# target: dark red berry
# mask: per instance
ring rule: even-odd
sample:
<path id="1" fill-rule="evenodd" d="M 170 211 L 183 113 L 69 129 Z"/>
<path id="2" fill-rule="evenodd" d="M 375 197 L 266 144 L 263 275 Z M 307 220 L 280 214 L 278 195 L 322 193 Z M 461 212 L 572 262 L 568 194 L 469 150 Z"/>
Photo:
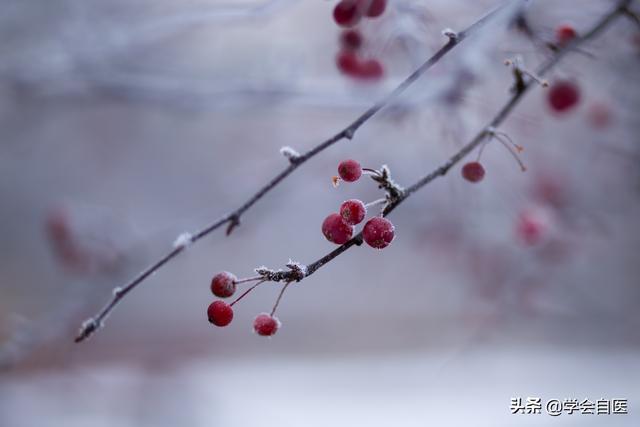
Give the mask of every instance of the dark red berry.
<path id="1" fill-rule="evenodd" d="M 475 183 L 479 182 L 483 179 L 485 174 L 485 170 L 483 166 L 478 162 L 469 162 L 464 165 L 462 169 L 462 174 L 463 178 L 470 182 Z"/>
<path id="2" fill-rule="evenodd" d="M 350 51 L 342 51 L 337 54 L 336 60 L 336 64 L 339 70 L 343 73 L 352 76 L 358 75 L 360 68 L 360 64 L 359 60 L 354 52 Z"/>
<path id="3" fill-rule="evenodd" d="M 346 27 L 350 27 L 356 25 L 360 20 L 362 15 L 361 14 L 358 2 L 357 0 L 341 0 L 335 7 L 333 12 L 333 16 L 335 21 L 339 26 Z"/>
<path id="4" fill-rule="evenodd" d="M 358 30 L 352 29 L 348 29 L 350 30 L 345 30 L 341 33 L 340 38 L 340 43 L 342 48 L 346 50 L 358 50 L 362 46 L 363 42 L 363 38 L 361 34 Z"/>
<path id="5" fill-rule="evenodd" d="M 382 217 L 373 217 L 365 225 L 363 229 L 363 237 L 365 242 L 370 246 L 377 249 L 382 249 L 388 246 L 394 238 L 394 226 L 390 221 Z"/>
<path id="6" fill-rule="evenodd" d="M 577 34 L 573 26 L 569 24 L 563 24 L 558 26 L 556 30 L 556 40 L 558 45 L 563 46 L 569 43 L 576 38 Z"/>
<path id="7" fill-rule="evenodd" d="M 345 222 L 340 214 L 334 213 L 328 216 L 324 221 L 322 225 L 322 234 L 331 242 L 337 244 L 344 244 L 352 237 L 353 231 L 353 227 Z"/>
<path id="8" fill-rule="evenodd" d="M 359 63 L 357 74 L 357 78 L 358 77 L 365 79 L 377 79 L 381 78 L 384 74 L 384 70 L 382 64 L 378 60 L 374 59 L 370 59 Z"/>
<path id="9" fill-rule="evenodd" d="M 211 290 L 214 295 L 221 298 L 227 298 L 231 296 L 235 293 L 236 287 L 236 283 L 237 277 L 231 273 L 225 271 L 219 273 L 214 276 L 211 282 Z"/>
<path id="10" fill-rule="evenodd" d="M 386 10 L 387 2 L 386 0 L 361 0 L 362 3 L 369 3 L 369 6 L 366 12 L 366 16 L 372 18 L 381 16 L 384 12 Z"/>
<path id="11" fill-rule="evenodd" d="M 231 323 L 234 314 L 231 306 L 225 302 L 220 300 L 217 300 L 210 304 L 207 311 L 208 317 L 209 322 L 217 326 L 222 327 L 226 326 Z"/>
<path id="12" fill-rule="evenodd" d="M 255 318 L 253 326 L 256 333 L 261 336 L 273 336 L 278 330 L 281 325 L 280 321 L 276 318 L 266 313 L 262 313 Z"/>
<path id="13" fill-rule="evenodd" d="M 345 222 L 350 225 L 356 225 L 363 221 L 365 217 L 366 213 L 366 209 L 365 204 L 361 201 L 357 199 L 351 199 L 342 203 L 340 207 L 340 214 Z"/>
<path id="14" fill-rule="evenodd" d="M 343 161 L 339 163 L 338 168 L 338 173 L 341 179 L 347 182 L 355 182 L 361 177 L 362 173 L 362 169 L 360 163 L 353 159 L 349 159 Z"/>
<path id="15" fill-rule="evenodd" d="M 569 110 L 577 104 L 580 99 L 580 94 L 578 86 L 574 83 L 569 81 L 556 81 L 550 88 L 548 94 L 548 101 L 551 108 L 557 112 L 564 112 Z"/>

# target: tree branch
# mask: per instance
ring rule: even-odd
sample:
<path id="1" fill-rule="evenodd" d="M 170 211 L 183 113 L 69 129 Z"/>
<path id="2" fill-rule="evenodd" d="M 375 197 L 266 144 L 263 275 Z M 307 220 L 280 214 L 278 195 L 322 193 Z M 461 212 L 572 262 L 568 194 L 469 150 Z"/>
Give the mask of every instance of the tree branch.
<path id="1" fill-rule="evenodd" d="M 446 175 L 449 170 L 494 133 L 496 128 L 505 120 L 532 86 L 538 84 L 531 76 L 522 76 L 523 82 L 514 86 L 515 91 L 505 104 L 496 114 L 490 122 L 463 147 L 443 164 L 431 172 L 425 175 L 400 193 L 396 198 L 392 197 L 382 212 L 382 216 L 387 216 L 405 200 L 413 194 L 437 178 Z M 619 16 L 628 14 L 627 7 L 631 0 L 621 0 L 615 8 L 603 17 L 585 34 L 555 53 L 553 57 L 548 60 L 539 67 L 536 74 L 543 76 L 568 53 L 586 41 L 594 37 L 602 31 Z M 293 272 L 285 271 L 273 281 L 299 281 L 309 276 L 328 263 L 352 247 L 361 245 L 363 241 L 362 231 L 350 240 L 314 262 L 306 266 L 306 272 L 303 278 L 293 276 Z"/>
<path id="2" fill-rule="evenodd" d="M 375 115 L 398 97 L 421 76 L 455 47 L 474 32 L 480 28 L 509 3 L 496 8 L 476 21 L 464 30 L 458 33 L 448 30 L 443 34 L 448 37 L 448 42 L 444 45 L 386 96 L 367 110 L 346 127 L 328 139 L 302 154 L 294 157 L 288 157 L 289 165 L 260 189 L 236 210 L 226 214 L 211 224 L 192 235 L 183 235 L 180 241 L 176 241 L 173 249 L 122 287 L 114 289 L 112 298 L 95 317 L 85 320 L 74 342 L 81 342 L 90 336 L 101 327 L 106 318 L 125 296 L 140 284 L 191 245 L 224 225 L 227 225 L 227 236 L 239 225 L 242 215 L 274 188 L 304 163 L 336 143 L 344 139 L 352 139 L 359 128 Z M 323 262 L 315 267 L 312 272 L 316 270 Z M 300 280 L 295 276 L 294 280 Z"/>

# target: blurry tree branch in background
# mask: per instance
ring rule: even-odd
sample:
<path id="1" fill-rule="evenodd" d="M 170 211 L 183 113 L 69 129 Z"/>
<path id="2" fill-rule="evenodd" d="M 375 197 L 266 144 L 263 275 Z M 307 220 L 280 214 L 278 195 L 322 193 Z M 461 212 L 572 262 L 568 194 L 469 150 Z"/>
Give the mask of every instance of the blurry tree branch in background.
<path id="1" fill-rule="evenodd" d="M 478 20 L 464 30 L 457 33 L 447 29 L 443 33 L 449 41 L 419 67 L 388 95 L 367 110 L 353 122 L 333 136 L 304 153 L 299 154 L 292 150 L 286 150 L 282 153 L 288 158 L 289 165 L 234 211 L 226 214 L 208 226 L 193 234 L 185 233 L 179 237 L 174 244 L 173 249 L 125 285 L 114 289 L 113 296 L 107 304 L 97 315 L 84 322 L 75 340 L 77 342 L 85 340 L 101 327 L 105 319 L 127 294 L 191 245 L 226 224 L 228 235 L 238 225 L 243 214 L 305 162 L 343 139 L 352 139 L 359 128 L 381 110 L 391 103 L 423 74 L 456 46 L 503 10 L 503 5 Z M 514 86 L 514 93 L 492 120 L 468 143 L 439 167 L 405 189 L 396 186 L 386 174 L 386 182 L 379 182 L 387 193 L 387 201 L 383 211 L 383 216 L 387 215 L 411 195 L 438 177 L 443 176 L 455 165 L 488 138 L 492 136 L 495 129 L 505 120 L 527 91 L 536 83 L 535 78 L 528 75 L 519 75 L 518 84 Z M 289 282 L 302 280 L 351 247 L 362 243 L 362 232 L 325 256 L 303 268 L 291 268 L 287 271 L 264 270 L 264 280 Z M 542 75 L 552 68 L 566 53 L 576 49 L 581 43 L 593 37 L 606 27 L 617 17 L 624 14 L 633 15 L 627 8 L 631 0 L 621 0 L 613 10 L 598 21 L 590 31 L 558 51 L 538 69 L 537 74 Z M 377 174 L 378 180 L 383 174 L 384 168 Z"/>

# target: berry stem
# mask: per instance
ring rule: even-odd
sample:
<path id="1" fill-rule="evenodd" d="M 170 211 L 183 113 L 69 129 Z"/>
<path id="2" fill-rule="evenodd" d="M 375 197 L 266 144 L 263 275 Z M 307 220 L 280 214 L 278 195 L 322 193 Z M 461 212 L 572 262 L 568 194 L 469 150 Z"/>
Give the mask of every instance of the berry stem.
<path id="1" fill-rule="evenodd" d="M 501 143 L 508 151 L 518 163 L 520 167 L 523 172 L 526 171 L 526 167 L 522 161 L 514 150 L 509 144 L 508 141 L 509 141 L 516 146 L 516 149 L 521 149 L 522 147 L 513 143 L 513 142 L 508 139 L 506 142 L 504 139 L 502 139 L 506 137 L 500 134 L 495 133 L 494 132 L 493 137 Z"/>
<path id="2" fill-rule="evenodd" d="M 270 317 L 271 315 L 273 317 L 282 298 L 285 292 L 288 287 L 292 282 L 293 281 L 287 281 L 282 288 L 270 313 Z"/>
<path id="3" fill-rule="evenodd" d="M 241 284 L 243 283 L 255 281 L 263 279 L 263 277 L 261 276 L 253 276 L 255 277 L 251 277 L 235 280 L 235 284 Z"/>
<path id="4" fill-rule="evenodd" d="M 366 204 L 365 203 L 365 208 L 369 208 L 377 205 L 384 204 L 388 201 L 387 200 L 386 198 L 381 198 L 376 200 L 375 200 Z"/>
<path id="5" fill-rule="evenodd" d="M 252 291 L 258 286 L 263 283 L 267 281 L 265 280 L 261 280 L 249 288 L 237 298 L 232 302 L 228 305 L 232 306 L 238 302 L 242 299 Z"/>
<path id="6" fill-rule="evenodd" d="M 370 168 L 362 168 L 363 173 L 364 172 L 367 172 L 369 174 L 379 176 L 380 174 L 381 173 L 377 170 Z"/>

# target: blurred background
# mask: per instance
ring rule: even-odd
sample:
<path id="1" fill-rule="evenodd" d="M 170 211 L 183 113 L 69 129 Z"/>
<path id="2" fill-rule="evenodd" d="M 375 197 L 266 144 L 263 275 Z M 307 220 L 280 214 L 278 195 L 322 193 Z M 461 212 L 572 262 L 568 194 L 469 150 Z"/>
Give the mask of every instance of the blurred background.
<path id="1" fill-rule="evenodd" d="M 508 98 L 512 77 L 503 60 L 519 56 L 531 71 L 551 56 L 558 26 L 570 22 L 580 35 L 612 7 L 613 1 L 518 0 L 453 51 L 388 108 L 363 126 L 352 141 L 342 141 L 308 162 L 245 215 L 241 226 L 226 238 L 222 229 L 194 245 L 128 296 L 94 337 L 80 345 L 72 342 L 80 323 L 100 309 L 113 291 L 167 251 L 180 232 L 193 232 L 239 205 L 287 164 L 277 150 L 286 145 L 302 152 L 337 132 L 389 91 L 445 42 L 443 28 L 463 29 L 499 3 L 492 0 L 390 0 L 382 17 L 363 20 L 357 27 L 364 39 L 360 55 L 382 64 L 383 76 L 363 79 L 343 73 L 336 65 L 341 30 L 331 18 L 336 1 L 88 0 L 0 1 L 0 252 L 0 426 L 309 426 L 542 425 L 632 426 L 640 422 L 640 229 L 639 132 L 640 28 L 629 19 L 619 18 L 604 34 L 569 55 L 545 77 L 551 82 L 570 79 L 581 93 L 577 107 L 560 115 L 548 107 L 548 89 L 534 87 L 500 129 L 524 149 L 525 174 L 504 146 L 493 140 L 483 150 L 485 181 L 474 185 L 462 179 L 459 166 L 415 195 L 391 214 L 397 237 L 388 249 L 353 248 L 287 292 L 277 312 L 283 326 L 275 337 L 266 340 L 252 333 L 253 317 L 271 308 L 281 285 L 266 283 L 238 304 L 232 325 L 218 329 L 206 321 L 211 276 L 224 269 L 246 278 L 260 265 L 282 269 L 290 258 L 308 264 L 334 248 L 320 233 L 320 223 L 346 199 L 376 200 L 381 194 L 368 179 L 335 188 L 330 183 L 339 161 L 353 157 L 369 168 L 388 164 L 396 181 L 406 186 L 439 165 L 481 129 Z M 629 399 L 628 415 L 510 415 L 510 397 L 553 399 Z"/>

